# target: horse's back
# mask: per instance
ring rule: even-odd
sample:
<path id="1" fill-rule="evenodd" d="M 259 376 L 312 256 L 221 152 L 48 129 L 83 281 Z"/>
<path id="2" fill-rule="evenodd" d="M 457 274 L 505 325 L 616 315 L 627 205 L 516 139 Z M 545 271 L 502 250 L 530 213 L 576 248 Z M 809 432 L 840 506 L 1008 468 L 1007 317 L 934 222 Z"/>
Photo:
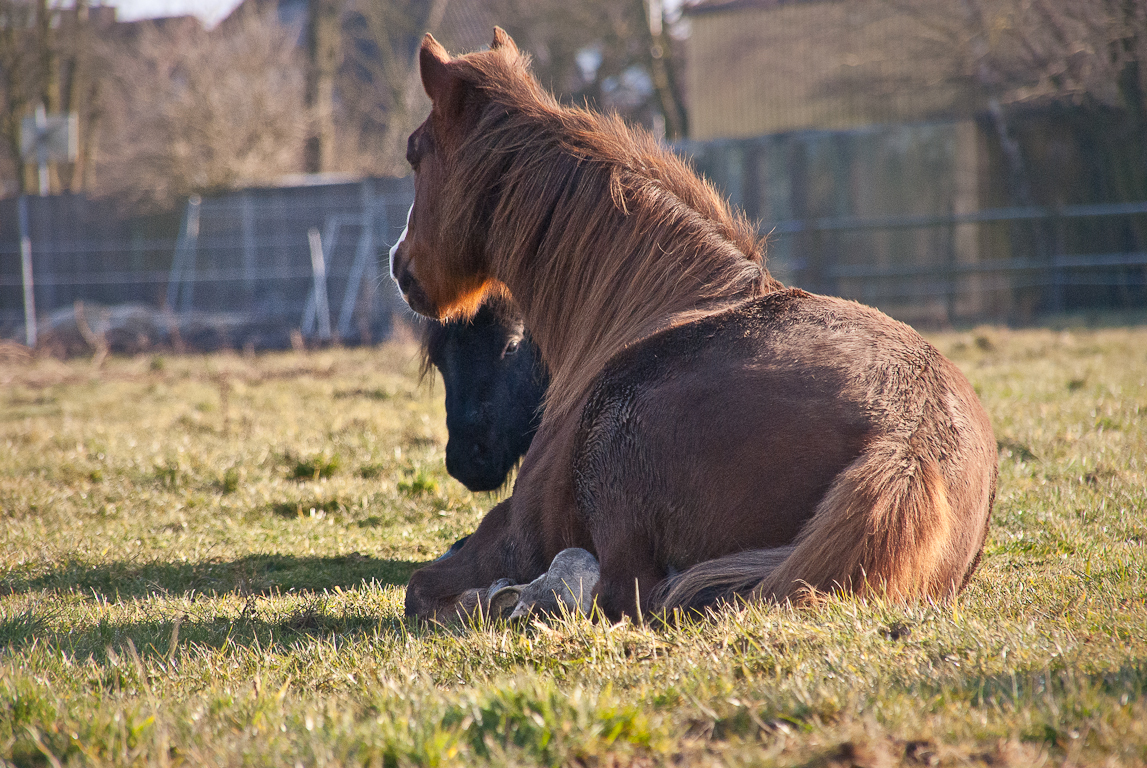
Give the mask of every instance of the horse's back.
<path id="1" fill-rule="evenodd" d="M 574 467 L 578 507 L 590 528 L 631 526 L 650 531 L 655 560 L 674 570 L 732 552 L 791 544 L 837 477 L 877 440 L 899 441 L 936 465 L 949 483 L 969 482 L 957 467 L 945 473 L 945 465 L 984 448 L 992 434 L 973 391 L 960 372 L 914 331 L 871 308 L 847 301 L 791 290 L 774 293 L 719 314 L 651 336 L 615 357 L 598 378 L 582 415 Z"/>

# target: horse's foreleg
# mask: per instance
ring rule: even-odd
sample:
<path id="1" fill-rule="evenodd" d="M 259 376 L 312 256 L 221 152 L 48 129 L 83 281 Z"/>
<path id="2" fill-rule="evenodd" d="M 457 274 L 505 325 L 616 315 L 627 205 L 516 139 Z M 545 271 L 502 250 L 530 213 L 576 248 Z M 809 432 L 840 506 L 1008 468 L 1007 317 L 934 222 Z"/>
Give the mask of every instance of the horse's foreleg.
<path id="1" fill-rule="evenodd" d="M 507 562 L 507 555 L 515 551 L 510 511 L 512 499 L 507 499 L 491 509 L 483 519 L 478 528 L 453 555 L 436 561 L 420 569 L 413 574 L 407 587 L 405 602 L 405 614 L 429 619 L 448 618 L 467 612 L 473 597 L 468 591 L 488 587 L 499 578 L 516 576 L 514 563 Z"/>

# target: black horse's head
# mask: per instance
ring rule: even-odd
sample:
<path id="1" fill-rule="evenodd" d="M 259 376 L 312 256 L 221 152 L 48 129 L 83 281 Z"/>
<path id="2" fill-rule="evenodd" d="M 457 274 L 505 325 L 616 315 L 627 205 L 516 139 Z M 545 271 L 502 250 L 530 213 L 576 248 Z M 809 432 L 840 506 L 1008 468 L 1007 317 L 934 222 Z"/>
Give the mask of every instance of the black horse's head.
<path id="1" fill-rule="evenodd" d="M 441 372 L 446 392 L 447 427 L 449 438 L 446 450 L 446 470 L 472 491 L 489 491 L 502 487 L 508 474 L 528 448 L 540 420 L 540 408 L 548 383 L 548 376 L 535 346 L 531 343 L 519 313 L 513 305 L 501 299 L 489 299 L 470 321 L 428 322 L 423 332 L 424 372 L 432 365 Z"/>

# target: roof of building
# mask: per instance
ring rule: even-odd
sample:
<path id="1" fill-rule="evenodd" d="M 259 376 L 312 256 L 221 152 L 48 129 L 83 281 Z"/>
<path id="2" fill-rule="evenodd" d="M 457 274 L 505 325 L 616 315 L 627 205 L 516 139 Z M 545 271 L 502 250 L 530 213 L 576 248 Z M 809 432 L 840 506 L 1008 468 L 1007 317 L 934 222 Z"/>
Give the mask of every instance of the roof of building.
<path id="1" fill-rule="evenodd" d="M 693 16 L 714 13 L 734 11 L 752 8 L 769 8 L 781 5 L 787 5 L 818 1 L 816 0 L 687 0 L 682 7 L 682 13 L 688 16 Z"/>

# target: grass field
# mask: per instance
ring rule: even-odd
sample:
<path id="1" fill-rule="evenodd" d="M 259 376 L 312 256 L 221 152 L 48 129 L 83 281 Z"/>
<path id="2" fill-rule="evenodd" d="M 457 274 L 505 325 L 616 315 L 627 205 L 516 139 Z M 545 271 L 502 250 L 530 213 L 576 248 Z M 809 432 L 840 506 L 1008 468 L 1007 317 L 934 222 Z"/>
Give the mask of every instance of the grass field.
<path id="1" fill-rule="evenodd" d="M 402 617 L 403 585 L 411 572 L 474 527 L 495 497 L 470 494 L 445 474 L 442 388 L 419 385 L 410 345 L 259 356 L 143 357 L 59 362 L 0 349 L 0 759 L 19 765 L 669 765 L 1145 765 L 1147 753 L 1147 329 L 1013 331 L 989 328 L 930 337 L 970 376 L 990 412 L 1001 449 L 999 494 L 983 562 L 969 589 L 951 605 L 881 605 L 834 599 L 816 610 L 757 605 L 670 630 L 576 619 L 465 631 L 418 627 Z"/>

